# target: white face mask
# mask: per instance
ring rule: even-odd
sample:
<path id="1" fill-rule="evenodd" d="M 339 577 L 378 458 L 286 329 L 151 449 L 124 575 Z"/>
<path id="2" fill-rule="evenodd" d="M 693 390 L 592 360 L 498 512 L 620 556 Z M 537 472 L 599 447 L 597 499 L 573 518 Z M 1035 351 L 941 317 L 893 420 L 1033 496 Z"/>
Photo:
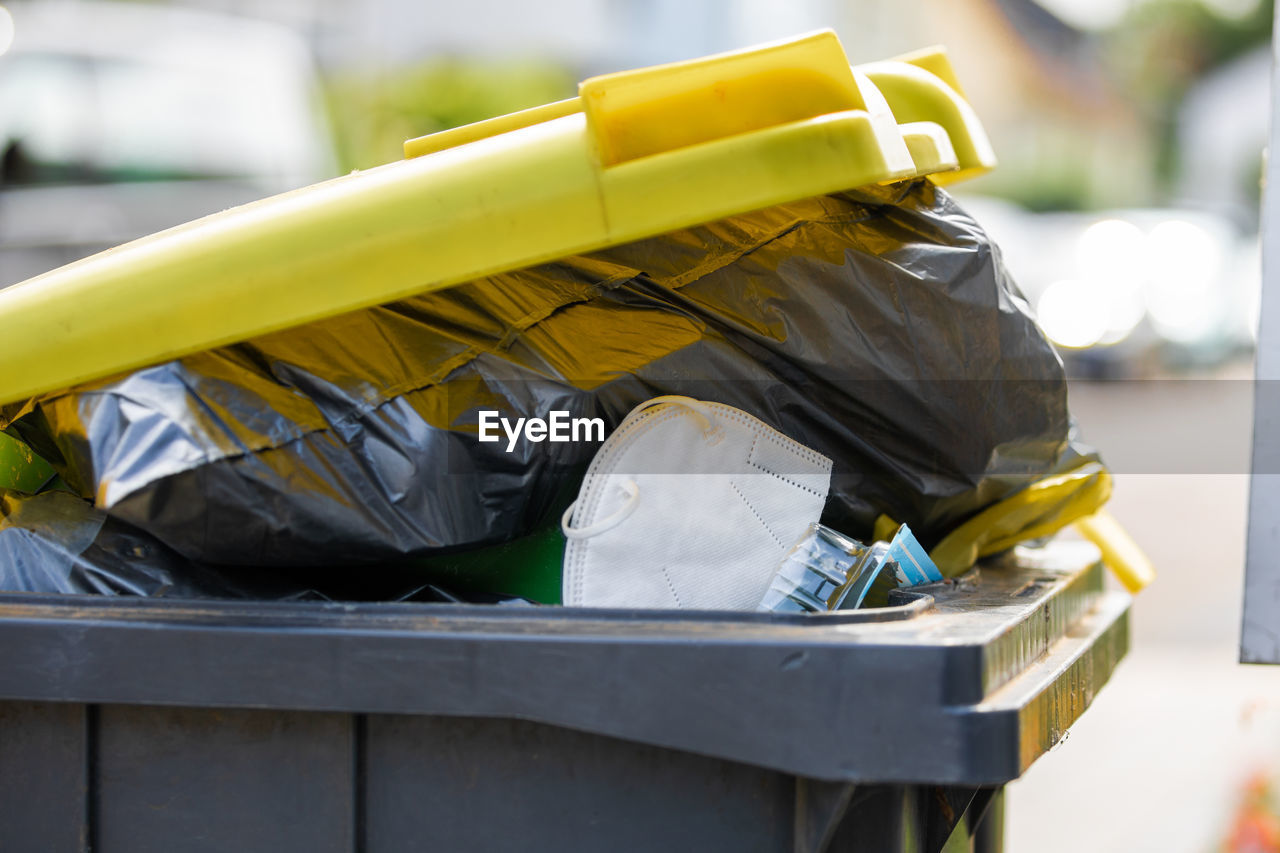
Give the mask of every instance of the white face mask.
<path id="1" fill-rule="evenodd" d="M 750 415 L 726 405 L 670 396 L 647 401 L 631 412 L 599 450 L 586 475 L 577 500 L 561 521 L 568 540 L 563 573 L 563 604 L 571 606 L 755 610 L 784 556 L 822 511 L 830 484 L 832 460 L 786 437 Z"/>

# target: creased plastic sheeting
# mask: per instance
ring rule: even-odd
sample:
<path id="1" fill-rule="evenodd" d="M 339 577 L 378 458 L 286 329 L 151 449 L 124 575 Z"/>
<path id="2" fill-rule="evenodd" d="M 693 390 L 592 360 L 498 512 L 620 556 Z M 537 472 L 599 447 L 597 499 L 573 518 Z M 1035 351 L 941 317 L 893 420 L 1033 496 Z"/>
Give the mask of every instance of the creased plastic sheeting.
<path id="1" fill-rule="evenodd" d="M 49 593 L 197 597 L 244 597 L 246 592 L 220 573 L 197 567 L 152 540 L 147 534 L 132 530 L 74 495 L 57 490 L 32 496 L 0 489 L 0 590 Z M 252 585 L 258 596 L 265 591 L 259 582 Z"/>
<path id="2" fill-rule="evenodd" d="M 472 591 L 456 593 L 422 581 L 419 571 L 388 568 L 370 577 L 353 576 L 350 570 L 311 566 L 304 569 L 212 566 L 188 560 L 155 540 L 151 535 L 110 517 L 82 498 L 59 490 L 32 495 L 0 488 L 0 592 L 16 592 L 140 596 L 148 597 L 318 601 L 365 601 L 463 602 L 522 606 L 530 602 L 511 596 Z"/>
<path id="3" fill-rule="evenodd" d="M 909 524 L 927 547 L 984 507 L 1090 453 L 1071 444 L 1063 369 L 985 234 L 945 193 L 924 181 L 800 201 L 318 322 L 8 407 L 4 420 L 54 463 L 67 481 L 111 516 L 147 531 L 187 558 L 225 564 L 268 565 L 351 564 L 507 541 L 550 522 L 571 500 L 598 443 L 578 442 L 477 441 L 478 411 L 495 410 L 512 420 L 562 410 L 575 417 L 602 417 L 610 430 L 639 402 L 663 394 L 681 394 L 741 408 L 835 461 L 833 484 L 823 521 L 853 537 L 866 538 L 880 513 Z"/>

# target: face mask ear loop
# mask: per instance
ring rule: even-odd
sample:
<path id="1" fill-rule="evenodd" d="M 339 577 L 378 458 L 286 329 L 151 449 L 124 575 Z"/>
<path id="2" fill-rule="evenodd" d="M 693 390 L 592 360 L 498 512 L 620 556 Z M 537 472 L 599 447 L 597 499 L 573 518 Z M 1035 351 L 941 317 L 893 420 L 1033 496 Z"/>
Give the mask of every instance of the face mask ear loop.
<path id="1" fill-rule="evenodd" d="M 640 404 L 630 412 L 619 426 L 619 430 L 624 425 L 633 420 L 646 410 L 657 405 L 667 404 L 680 406 L 690 411 L 700 420 L 704 437 L 712 444 L 717 444 L 723 435 L 723 430 L 715 424 L 712 411 L 706 404 L 693 398 L 677 395 L 663 395 L 646 401 Z"/>
<path id="2" fill-rule="evenodd" d="M 639 496 L 638 486 L 632 479 L 619 482 L 619 488 L 627 494 L 628 498 L 620 508 L 611 515 L 591 525 L 580 528 L 574 528 L 570 526 L 572 516 L 577 504 L 577 500 L 568 507 L 562 516 L 561 523 L 562 532 L 569 539 L 584 539 L 596 536 L 615 527 L 632 514 L 638 506 Z"/>

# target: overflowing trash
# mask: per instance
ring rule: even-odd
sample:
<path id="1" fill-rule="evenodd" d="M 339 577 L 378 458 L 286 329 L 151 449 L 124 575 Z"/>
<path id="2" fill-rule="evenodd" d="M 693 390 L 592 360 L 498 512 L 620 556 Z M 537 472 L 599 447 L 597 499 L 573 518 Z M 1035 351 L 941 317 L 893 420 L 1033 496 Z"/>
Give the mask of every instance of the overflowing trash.
<path id="1" fill-rule="evenodd" d="M 5 407 L 1 422 L 52 464 L 76 494 L 188 559 L 220 566 L 364 565 L 497 545 L 553 525 L 571 501 L 600 442 L 479 441 L 481 413 L 494 411 L 513 422 L 562 410 L 574 418 L 600 418 L 611 434 L 638 403 L 666 393 L 738 408 L 834 462 L 820 521 L 866 542 L 881 515 L 909 524 L 928 548 L 976 513 L 1042 479 L 1096 461 L 1093 451 L 1074 440 L 1062 367 L 980 228 L 942 191 L 925 181 L 801 201 L 297 328 Z M 1074 517 L 1053 518 L 1069 494 L 1039 514 L 1061 526 Z"/>
<path id="2" fill-rule="evenodd" d="M 1064 370 L 986 234 L 927 173 L 990 168 L 985 136 L 954 87 L 944 55 L 850 70 L 833 34 L 717 59 L 748 88 L 763 63 L 813 62 L 874 126 L 882 172 L 856 188 L 792 199 L 623 242 L 497 273 L 307 322 L 41 393 L 0 406 L 0 425 L 12 443 L 48 462 L 59 497 L 33 502 L 30 484 L 7 481 L 0 527 L 0 587 L 50 589 L 17 570 L 56 552 L 96 591 L 156 595 L 226 588 L 250 597 L 310 594 L 313 579 L 341 574 L 372 589 L 400 572 L 434 588 L 442 576 L 479 596 L 512 595 L 576 605 L 756 609 L 772 590 L 798 607 L 799 590 L 831 604 L 797 569 L 816 548 L 844 554 L 828 579 L 904 582 L 960 574 L 981 558 L 1093 515 L 1109 496 L 1110 478 L 1093 449 L 1080 441 L 1068 410 Z M 670 148 L 760 144 L 761 181 L 773 180 L 794 156 L 769 165 L 778 127 L 825 152 L 837 125 L 826 114 L 796 118 L 789 103 L 753 102 L 754 125 L 728 134 L 714 121 L 645 142 L 669 148 L 605 154 L 653 166 Z M 597 89 L 648 93 L 649 71 L 587 82 L 579 106 L 549 105 L 548 124 L 580 119 L 602 134 L 627 115 L 601 118 Z M 175 561 L 234 578 L 234 583 L 183 585 Z M 467 140 L 522 127 L 527 115 L 460 132 Z M 924 101 L 903 97 L 917 85 L 948 106 L 931 126 Z M 126 570 L 107 557 L 123 534 L 133 544 Z M 868 590 L 849 588 L 833 606 L 857 606 Z M 166 254 L 144 246 L 133 252 L 148 263 L 168 263 Z M 266 206 L 255 215 L 292 217 L 294 208 Z M 862 127 L 843 102 L 823 107 Z M 415 273 L 390 266 L 377 272 L 398 281 Z M 75 522 L 29 524 L 52 513 Z M 20 302 L 42 284 L 14 287 Z M 642 193 L 633 211 L 650 211 L 652 200 Z M 499 150 L 480 146 L 476 163 Z"/>
<path id="3" fill-rule="evenodd" d="M 565 605 L 638 608 L 816 611 L 859 608 L 876 580 L 900 588 L 941 581 L 943 577 L 904 524 L 890 541 L 864 546 L 817 522 L 830 485 L 831 460 L 787 438 L 744 412 L 722 405 L 674 395 L 645 401 L 626 417 L 593 459 L 576 502 L 563 514 L 562 529 L 568 540 L 564 563 L 562 600 Z"/>

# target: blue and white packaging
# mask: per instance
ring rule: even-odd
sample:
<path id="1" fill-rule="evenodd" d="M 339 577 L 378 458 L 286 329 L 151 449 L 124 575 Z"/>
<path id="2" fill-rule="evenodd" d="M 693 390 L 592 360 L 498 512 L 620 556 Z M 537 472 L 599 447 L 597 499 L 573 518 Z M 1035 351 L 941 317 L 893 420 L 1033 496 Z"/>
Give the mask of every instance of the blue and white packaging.
<path id="1" fill-rule="evenodd" d="M 815 523 L 811 525 L 784 557 L 758 609 L 762 611 L 785 612 L 811 612 L 856 609 L 862 606 L 872 585 L 884 572 L 900 588 L 942 581 L 940 572 L 906 525 L 901 525 L 890 542 L 876 542 L 869 546 L 847 537 L 824 525 Z"/>

